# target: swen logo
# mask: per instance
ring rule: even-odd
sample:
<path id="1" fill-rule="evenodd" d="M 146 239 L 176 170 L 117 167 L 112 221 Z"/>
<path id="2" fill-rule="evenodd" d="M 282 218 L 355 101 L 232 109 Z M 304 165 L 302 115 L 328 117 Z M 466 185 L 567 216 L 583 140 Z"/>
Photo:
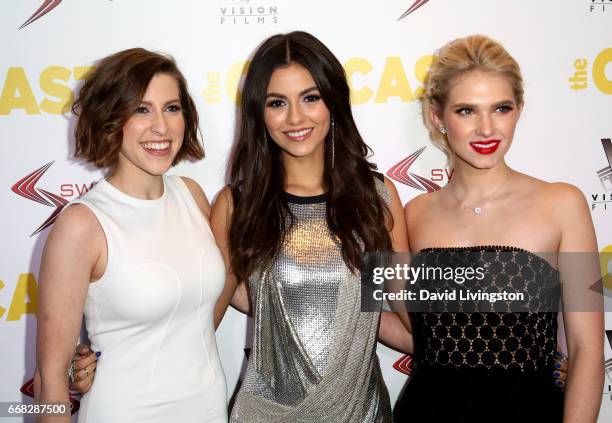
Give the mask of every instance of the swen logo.
<path id="1" fill-rule="evenodd" d="M 452 169 L 449 173 L 448 169 L 437 168 L 431 170 L 431 179 L 428 179 L 414 173 L 410 172 L 410 168 L 413 164 L 426 148 L 427 147 L 422 147 L 395 165 L 387 171 L 387 175 L 394 180 L 418 190 L 432 192 L 439 190 L 441 187 L 435 181 L 442 181 L 446 178 L 449 181 L 452 177 L 453 173 Z"/>
<path id="2" fill-rule="evenodd" d="M 34 12 L 30 18 L 25 21 L 18 29 L 20 30 L 24 28 L 42 17 L 50 12 L 60 4 L 63 0 L 44 0 L 43 4 Z"/>
<path id="3" fill-rule="evenodd" d="M 69 202 L 63 198 L 46 190 L 36 187 L 36 185 L 45 172 L 49 169 L 54 162 L 52 161 L 27 175 L 15 183 L 11 188 L 14 193 L 32 201 L 51 207 L 55 208 L 54 212 L 29 236 L 34 236 L 54 223 L 62 209 Z"/>
<path id="4" fill-rule="evenodd" d="M 427 3 L 430 0 L 417 0 L 413 2 L 413 4 L 397 19 L 398 21 L 403 19 Z"/>
<path id="5" fill-rule="evenodd" d="M 60 194 L 55 194 L 44 189 L 37 187 L 38 183 L 47 170 L 53 165 L 54 161 L 51 161 L 17 181 L 11 188 L 14 193 L 31 201 L 50 207 L 55 208 L 51 214 L 30 236 L 36 235 L 53 224 L 64 207 L 69 201 L 71 197 L 79 196 L 87 192 L 93 187 L 94 183 L 86 184 L 81 184 L 65 183 L 60 185 Z"/>

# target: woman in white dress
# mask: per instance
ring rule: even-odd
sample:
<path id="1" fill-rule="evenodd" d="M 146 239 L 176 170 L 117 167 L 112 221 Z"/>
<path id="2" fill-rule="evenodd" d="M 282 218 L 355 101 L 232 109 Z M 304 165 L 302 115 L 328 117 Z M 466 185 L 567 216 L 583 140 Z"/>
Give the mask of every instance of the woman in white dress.
<path id="1" fill-rule="evenodd" d="M 215 305 L 224 288 L 225 268 L 208 223 L 210 206 L 201 188 L 191 179 L 164 175 L 169 168 L 184 159 L 202 159 L 204 152 L 198 137 L 198 116 L 184 79 L 172 58 L 142 49 L 129 49 L 102 59 L 88 76 L 73 108 L 78 117 L 75 133 L 76 156 L 108 170 L 108 176 L 61 214 L 48 238 L 43 255 L 40 277 L 40 311 L 38 323 L 36 387 L 38 400 L 68 402 L 68 372 L 83 313 L 93 351 L 104 351 L 97 364 L 95 383 L 80 403 L 79 422 L 227 422 L 226 386 L 213 331 L 225 307 Z M 81 371 L 86 375 L 94 371 L 95 363 Z"/>

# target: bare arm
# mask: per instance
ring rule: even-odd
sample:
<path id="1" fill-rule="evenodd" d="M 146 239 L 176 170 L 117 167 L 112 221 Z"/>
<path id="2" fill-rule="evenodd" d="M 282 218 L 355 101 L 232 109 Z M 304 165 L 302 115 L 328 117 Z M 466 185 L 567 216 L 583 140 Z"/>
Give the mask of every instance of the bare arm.
<path id="1" fill-rule="evenodd" d="M 399 313 L 384 311 L 381 314 L 381 319 L 379 333 L 378 337 L 379 341 L 388 347 L 405 354 L 413 354 L 414 352 L 413 337 L 399 317 Z"/>
<path id="2" fill-rule="evenodd" d="M 410 332 L 410 324 L 408 313 L 404 311 L 393 312 L 383 312 L 381 315 L 381 321 L 379 333 L 379 340 L 386 345 L 401 352 L 412 352 L 413 346 L 412 334 Z M 385 184 L 391 194 L 391 204 L 390 209 L 393 222 L 392 226 L 388 225 L 389 234 L 391 238 L 393 250 L 395 252 L 409 252 L 406 224 L 400 198 L 396 189 L 392 182 L 387 178 L 385 178 Z"/>
<path id="3" fill-rule="evenodd" d="M 75 205 L 69 207 L 57 220 L 45 244 L 40 271 L 39 304 L 37 339 L 37 365 L 35 377 L 35 391 L 38 401 L 60 401 L 68 404 L 68 382 L 67 375 L 80 329 L 84 305 L 89 284 L 96 272 L 96 266 L 102 258 L 106 246 L 103 232 L 94 215 L 84 205 Z M 40 423 L 48 421 L 58 422 L 62 421 L 69 422 L 71 418 L 67 416 L 60 418 L 41 418 Z"/>
<path id="4" fill-rule="evenodd" d="M 600 407 L 602 387 L 604 380 L 603 357 L 603 338 L 604 328 L 603 313 L 598 311 L 574 311 L 570 310 L 563 313 L 569 355 L 564 412 L 564 422 L 596 422 Z M 553 213 L 560 224 L 561 232 L 560 253 L 594 253 L 584 258 L 596 258 L 597 244 L 588 206 L 581 192 L 572 186 L 556 183 L 553 189 L 558 204 Z M 599 277 L 598 264 L 595 260 L 595 276 L 582 275 L 592 281 Z M 559 267 L 562 278 L 566 272 L 576 270 L 565 268 L 561 257 Z M 578 261 L 584 263 L 583 258 Z M 578 294 L 585 295 L 584 291 Z"/>
<path id="5" fill-rule="evenodd" d="M 248 315 L 252 315 L 251 305 L 249 297 L 249 294 L 246 282 L 241 282 L 237 284 L 237 288 L 233 296 L 230 304 L 235 308 L 243 313 Z"/>
<path id="6" fill-rule="evenodd" d="M 242 305 L 241 312 L 245 306 L 248 311 L 248 299 L 243 298 L 245 290 L 243 284 L 239 284 L 231 268 L 231 264 L 229 252 L 228 234 L 233 204 L 229 187 L 225 187 L 219 194 L 213 205 L 211 215 L 211 227 L 219 248 L 223 256 L 226 267 L 226 281 L 225 286 L 215 306 L 215 327 L 217 327 L 226 311 L 229 304 L 237 301 Z"/>

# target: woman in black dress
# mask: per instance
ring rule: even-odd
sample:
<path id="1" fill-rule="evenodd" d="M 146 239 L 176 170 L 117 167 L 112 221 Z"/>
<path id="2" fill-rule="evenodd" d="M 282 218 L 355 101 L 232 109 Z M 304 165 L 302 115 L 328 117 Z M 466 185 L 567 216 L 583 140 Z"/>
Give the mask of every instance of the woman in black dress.
<path id="1" fill-rule="evenodd" d="M 576 187 L 562 183 L 548 183 L 510 169 L 505 160 L 524 104 L 521 72 L 517 63 L 500 44 L 484 36 L 476 35 L 452 41 L 440 50 L 438 60 L 432 65 L 423 98 L 423 116 L 434 143 L 445 152 L 454 170 L 452 181 L 439 191 L 418 196 L 405 207 L 410 247 L 416 253 L 413 260 L 436 266 L 465 262 L 483 265 L 487 270 L 489 280 L 501 287 L 507 284 L 539 289 L 558 280 L 557 262 L 548 262 L 538 253 L 597 252 L 597 245 L 588 207 L 583 195 Z M 396 409 L 396 421 L 437 422 L 517 422 L 534 421 L 595 422 L 598 414 L 603 380 L 603 317 L 601 312 L 563 312 L 569 352 L 568 384 L 565 394 L 556 386 L 553 379 L 557 324 L 556 313 L 514 312 L 509 309 L 498 313 L 444 311 L 411 314 L 418 369 Z"/>

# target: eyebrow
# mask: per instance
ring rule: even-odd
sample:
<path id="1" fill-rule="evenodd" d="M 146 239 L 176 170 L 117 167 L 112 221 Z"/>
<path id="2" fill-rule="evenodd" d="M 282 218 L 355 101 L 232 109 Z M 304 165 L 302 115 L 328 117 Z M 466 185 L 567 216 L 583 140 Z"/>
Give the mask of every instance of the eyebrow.
<path id="1" fill-rule="evenodd" d="M 311 87 L 301 91 L 298 96 L 302 96 L 313 91 L 318 91 L 318 87 L 317 86 L 313 86 Z M 277 93 L 271 92 L 266 94 L 266 98 L 270 97 L 274 97 L 286 99 L 287 98 L 285 95 Z"/>
<path id="2" fill-rule="evenodd" d="M 180 101 L 177 97 L 177 99 L 170 100 L 164 103 L 163 105 L 166 106 L 173 103 L 180 103 Z M 151 106 L 154 104 L 148 101 L 142 100 L 140 103 L 146 105 Z"/>
<path id="3" fill-rule="evenodd" d="M 453 105 L 452 104 L 451 108 L 461 108 L 465 107 L 476 108 L 477 106 L 473 104 L 467 103 L 458 103 Z M 493 107 L 497 107 L 503 105 L 515 105 L 515 102 L 512 100 L 503 100 L 501 101 L 493 104 Z"/>

